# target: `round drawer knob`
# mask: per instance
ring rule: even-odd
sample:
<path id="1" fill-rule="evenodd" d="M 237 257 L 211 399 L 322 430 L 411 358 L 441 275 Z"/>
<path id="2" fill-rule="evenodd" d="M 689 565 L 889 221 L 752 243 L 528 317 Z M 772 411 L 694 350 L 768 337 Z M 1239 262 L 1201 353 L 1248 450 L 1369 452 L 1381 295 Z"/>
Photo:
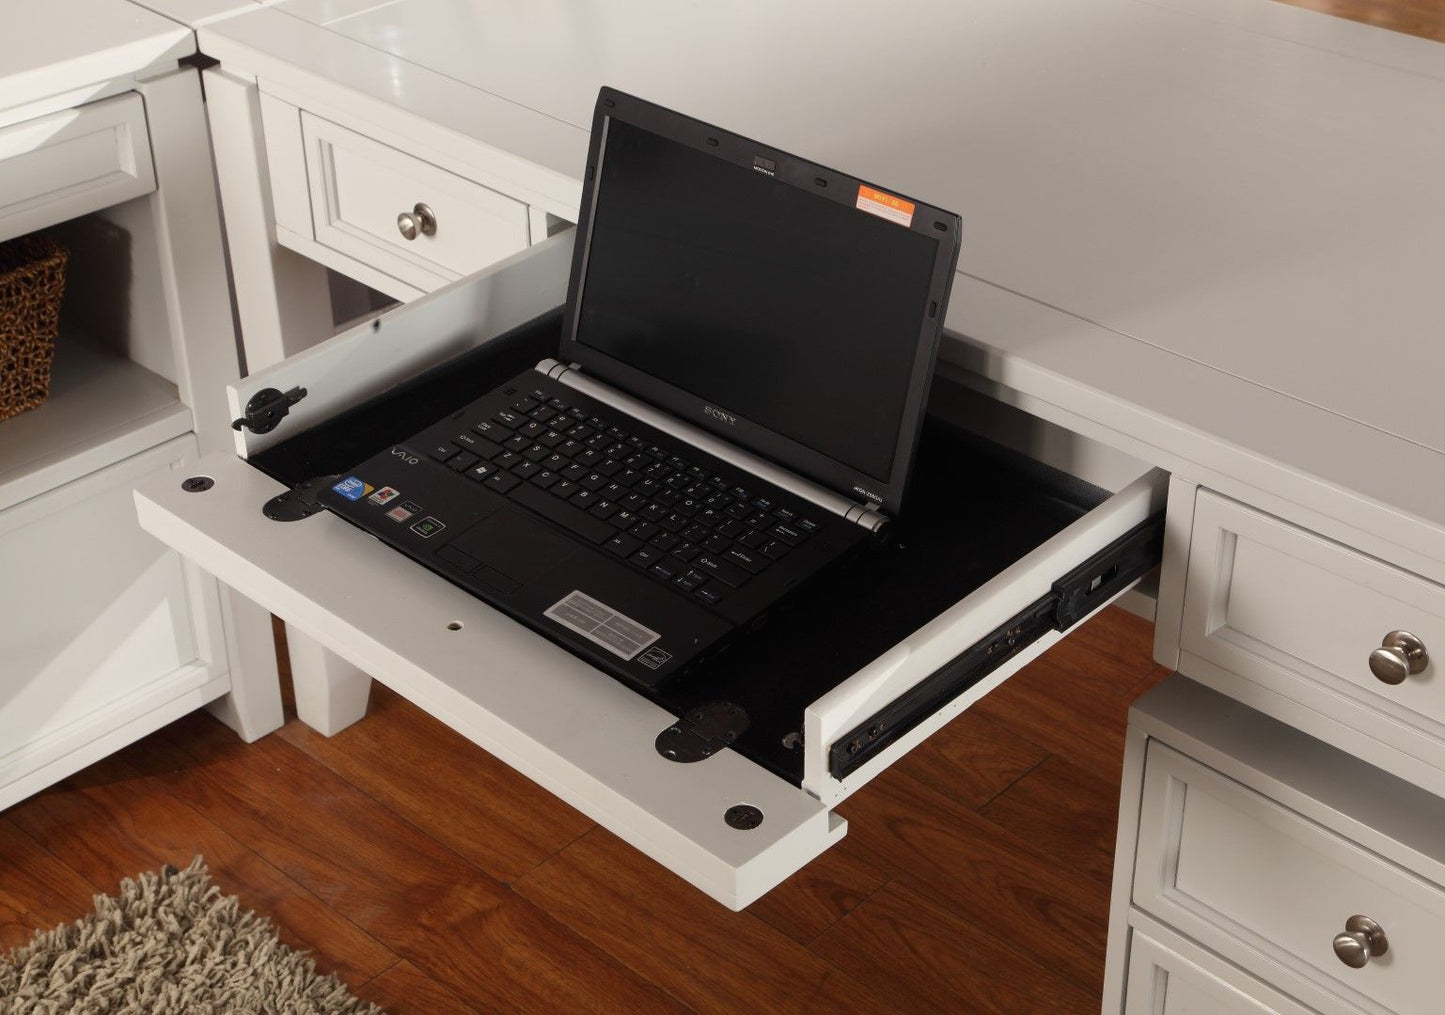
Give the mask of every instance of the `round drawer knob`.
<path id="1" fill-rule="evenodd" d="M 434 213 L 426 203 L 417 203 L 411 212 L 404 212 L 398 215 L 397 220 L 398 229 L 403 238 L 409 241 L 415 240 L 418 235 L 430 236 L 435 235 L 437 228 L 437 220 Z"/>
<path id="2" fill-rule="evenodd" d="M 1386 635 L 1380 648 L 1373 650 L 1369 657 L 1370 670 L 1376 678 L 1387 684 L 1397 685 L 1404 681 L 1407 676 L 1422 673 L 1430 661 L 1425 645 L 1419 638 L 1408 632 L 1396 630 Z"/>
<path id="3" fill-rule="evenodd" d="M 1336 955 L 1345 965 L 1357 969 L 1366 966 L 1371 958 L 1380 956 L 1388 952 L 1388 940 L 1380 925 L 1368 917 L 1361 915 L 1353 915 L 1346 921 L 1345 932 L 1336 936 L 1333 941 L 1333 948 Z"/>

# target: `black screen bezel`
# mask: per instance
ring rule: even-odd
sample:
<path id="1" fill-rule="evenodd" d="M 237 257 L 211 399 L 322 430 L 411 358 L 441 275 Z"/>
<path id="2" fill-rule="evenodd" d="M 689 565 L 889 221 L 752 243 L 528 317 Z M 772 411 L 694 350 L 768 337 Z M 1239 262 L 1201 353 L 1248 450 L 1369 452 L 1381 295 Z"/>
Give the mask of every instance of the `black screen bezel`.
<path id="1" fill-rule="evenodd" d="M 726 405 L 713 403 L 579 341 L 577 335 L 592 235 L 592 209 L 601 177 L 600 167 L 610 120 L 617 119 L 751 171 L 758 155 L 775 163 L 774 179 L 853 208 L 862 180 L 763 145 L 605 86 L 599 93 L 595 109 L 561 338 L 561 355 L 594 376 L 666 411 L 849 497 L 876 503 L 882 510 L 895 516 L 900 509 L 921 425 L 950 288 L 958 257 L 961 222 L 954 214 L 917 202 L 909 229 L 936 241 L 934 261 L 888 477 L 879 478 L 861 471 L 741 416 Z M 705 405 L 732 416 L 735 422 L 726 425 L 705 412 Z"/>

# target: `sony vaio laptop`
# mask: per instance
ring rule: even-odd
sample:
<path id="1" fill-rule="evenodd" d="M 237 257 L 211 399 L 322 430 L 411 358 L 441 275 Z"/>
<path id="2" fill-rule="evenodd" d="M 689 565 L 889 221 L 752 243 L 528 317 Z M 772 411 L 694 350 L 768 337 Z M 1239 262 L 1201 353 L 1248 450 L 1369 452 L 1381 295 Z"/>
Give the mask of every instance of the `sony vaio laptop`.
<path id="1" fill-rule="evenodd" d="M 614 90 L 602 89 L 596 107 L 559 355 L 359 466 L 321 495 L 325 506 L 603 669 L 646 687 L 657 685 L 707 654 L 876 532 L 900 506 L 920 427 L 959 242 L 958 217 Z"/>

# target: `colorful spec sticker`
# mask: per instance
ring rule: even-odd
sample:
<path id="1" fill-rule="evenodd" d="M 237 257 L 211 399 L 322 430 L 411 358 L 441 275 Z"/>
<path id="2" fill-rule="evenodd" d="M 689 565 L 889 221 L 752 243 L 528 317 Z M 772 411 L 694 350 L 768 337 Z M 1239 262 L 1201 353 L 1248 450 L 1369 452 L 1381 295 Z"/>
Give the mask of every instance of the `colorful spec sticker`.
<path id="1" fill-rule="evenodd" d="M 403 522 L 412 517 L 420 511 L 420 507 L 411 502 L 406 502 L 393 508 L 387 512 L 387 516 L 397 522 Z"/>
<path id="2" fill-rule="evenodd" d="M 350 476 L 333 485 L 332 490 L 336 493 L 352 501 L 357 501 L 373 491 L 373 487 L 354 476 Z"/>
<path id="3" fill-rule="evenodd" d="M 368 498 L 368 501 L 379 506 L 384 505 L 399 496 L 399 491 L 394 488 L 388 486 L 378 490 Z"/>
<path id="4" fill-rule="evenodd" d="M 857 208 L 907 227 L 911 226 L 916 204 L 861 184 L 860 183 L 856 203 Z"/>

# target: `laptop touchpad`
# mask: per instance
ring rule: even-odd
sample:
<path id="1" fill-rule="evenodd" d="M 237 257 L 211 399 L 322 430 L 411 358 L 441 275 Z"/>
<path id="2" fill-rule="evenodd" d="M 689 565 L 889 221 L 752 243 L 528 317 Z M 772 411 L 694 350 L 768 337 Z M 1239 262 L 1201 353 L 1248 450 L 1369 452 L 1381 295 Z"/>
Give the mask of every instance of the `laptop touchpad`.
<path id="1" fill-rule="evenodd" d="M 449 545 L 481 564 L 471 575 L 503 592 L 511 592 L 571 557 L 578 549 L 576 543 L 513 509 L 504 508 L 457 537 Z"/>

